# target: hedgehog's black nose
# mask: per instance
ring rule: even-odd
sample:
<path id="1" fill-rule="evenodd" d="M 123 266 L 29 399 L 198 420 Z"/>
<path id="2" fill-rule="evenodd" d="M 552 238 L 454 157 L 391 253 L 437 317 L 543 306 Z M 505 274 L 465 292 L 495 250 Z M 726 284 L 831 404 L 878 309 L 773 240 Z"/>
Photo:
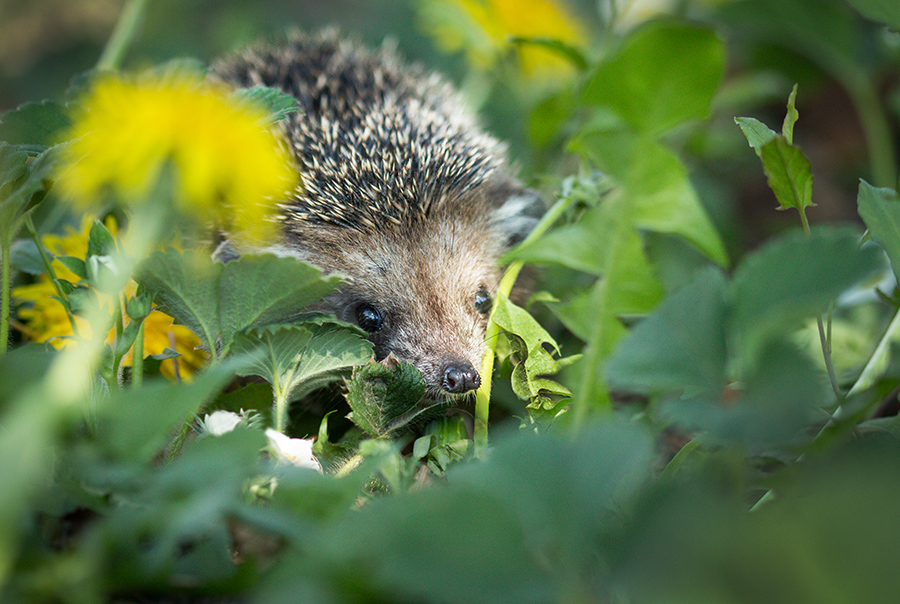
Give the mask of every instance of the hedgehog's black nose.
<path id="1" fill-rule="evenodd" d="M 444 369 L 442 385 L 445 390 L 451 393 L 462 393 L 477 389 L 481 385 L 481 380 L 479 374 L 470 363 L 463 361 L 458 362 L 452 362 L 445 366 Z"/>

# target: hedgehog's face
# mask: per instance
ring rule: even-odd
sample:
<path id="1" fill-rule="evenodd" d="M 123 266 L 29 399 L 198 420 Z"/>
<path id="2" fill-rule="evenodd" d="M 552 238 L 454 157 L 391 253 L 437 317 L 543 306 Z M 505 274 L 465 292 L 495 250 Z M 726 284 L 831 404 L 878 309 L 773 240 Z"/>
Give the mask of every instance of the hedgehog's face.
<path id="1" fill-rule="evenodd" d="M 478 372 L 485 349 L 484 334 L 499 274 L 495 261 L 500 251 L 494 237 L 480 230 L 449 223 L 437 227 L 432 223 L 427 231 L 394 233 L 393 237 L 349 234 L 343 246 L 329 246 L 328 253 L 311 253 L 308 259 L 326 271 L 343 273 L 348 281 L 339 291 L 329 296 L 319 308 L 335 313 L 338 318 L 358 325 L 369 334 L 379 360 L 391 355 L 420 369 L 427 386 L 429 399 L 437 400 L 474 391 L 482 383 Z"/>

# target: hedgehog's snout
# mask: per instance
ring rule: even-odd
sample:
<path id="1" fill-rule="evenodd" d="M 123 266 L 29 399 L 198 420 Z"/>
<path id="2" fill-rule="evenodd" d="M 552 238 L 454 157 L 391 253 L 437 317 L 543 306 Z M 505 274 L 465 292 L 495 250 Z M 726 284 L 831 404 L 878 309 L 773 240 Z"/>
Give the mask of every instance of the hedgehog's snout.
<path id="1" fill-rule="evenodd" d="M 481 386 L 481 379 L 479 374 L 471 364 L 465 361 L 454 361 L 444 366 L 443 371 L 442 388 L 447 391 L 454 394 L 467 392 L 475 390 Z"/>

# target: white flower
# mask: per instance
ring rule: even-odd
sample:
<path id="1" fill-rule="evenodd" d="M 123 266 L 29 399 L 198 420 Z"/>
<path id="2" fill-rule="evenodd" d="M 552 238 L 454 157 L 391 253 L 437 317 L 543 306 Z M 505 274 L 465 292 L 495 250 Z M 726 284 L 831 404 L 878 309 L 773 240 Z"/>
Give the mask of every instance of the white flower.
<path id="1" fill-rule="evenodd" d="M 206 428 L 206 432 L 215 436 L 219 436 L 230 432 L 242 421 L 242 417 L 234 412 L 220 410 L 210 414 L 205 414 L 203 422 Z"/>
<path id="2" fill-rule="evenodd" d="M 266 431 L 272 458 L 283 464 L 289 464 L 297 467 L 313 469 L 321 473 L 322 469 L 320 464 L 312 452 L 313 440 L 291 438 L 269 427 Z"/>

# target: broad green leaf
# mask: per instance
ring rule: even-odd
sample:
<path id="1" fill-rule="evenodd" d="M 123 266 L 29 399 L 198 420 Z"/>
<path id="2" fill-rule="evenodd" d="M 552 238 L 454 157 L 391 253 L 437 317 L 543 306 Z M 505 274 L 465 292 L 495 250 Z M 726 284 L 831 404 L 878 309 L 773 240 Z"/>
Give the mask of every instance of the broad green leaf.
<path id="1" fill-rule="evenodd" d="M 725 267 L 728 261 L 724 246 L 691 184 L 684 166 L 670 150 L 652 138 L 602 123 L 590 125 L 571 142 L 570 148 L 592 159 L 601 170 L 613 178 L 623 187 L 629 208 L 628 216 L 636 227 L 658 232 L 675 234 L 685 238 L 712 260 Z"/>
<path id="2" fill-rule="evenodd" d="M 368 434 L 376 438 L 385 437 L 406 427 L 433 417 L 444 408 L 422 400 L 426 393 L 426 387 L 421 373 L 410 364 L 398 362 L 389 356 L 384 362 L 372 362 L 354 368 L 352 377 L 348 382 L 347 400 L 352 410 L 351 418 L 353 422 Z"/>
<path id="3" fill-rule="evenodd" d="M 879 21 L 885 24 L 896 32 L 900 32 L 900 4 L 894 0 L 848 0 L 850 4 L 866 17 L 873 20 Z"/>
<path id="4" fill-rule="evenodd" d="M 271 125 L 283 119 L 289 114 L 299 110 L 296 99 L 290 95 L 274 88 L 263 86 L 254 86 L 254 87 L 239 89 L 233 92 L 231 96 L 240 103 L 251 103 L 263 108 L 268 112 L 266 119 L 266 125 Z"/>
<path id="5" fill-rule="evenodd" d="M 772 242 L 747 257 L 736 270 L 731 287 L 733 303 L 733 330 L 741 336 L 743 344 L 755 353 L 760 343 L 773 335 L 783 334 L 795 327 L 799 320 L 823 311 L 840 293 L 877 272 L 883 265 L 881 251 L 874 246 L 859 247 L 859 233 L 849 228 L 818 227 L 813 229 L 809 237 L 799 230 Z"/>
<path id="6" fill-rule="evenodd" d="M 884 248 L 890 260 L 895 276 L 900 276 L 900 197 L 895 190 L 884 188 L 876 188 L 861 179 L 858 192 L 858 213 L 866 225 L 872 238 Z"/>
<path id="7" fill-rule="evenodd" d="M 222 330 L 219 303 L 219 280 L 224 266 L 214 263 L 208 256 L 188 250 L 183 253 L 171 249 L 153 253 L 141 267 L 136 280 L 154 295 L 155 300 L 162 310 L 200 337 L 206 346 L 214 355 L 221 351 L 220 336 Z"/>
<path id="8" fill-rule="evenodd" d="M 789 144 L 783 136 L 778 136 L 760 149 L 760 156 L 769 185 L 780 204 L 780 209 L 795 208 L 800 211 L 813 204 L 811 200 L 812 194 L 812 178 L 809 162 L 799 147 Z"/>
<path id="9" fill-rule="evenodd" d="M 334 290 L 340 279 L 334 276 L 322 277 L 321 270 L 292 258 L 283 258 L 268 254 L 256 255 L 247 255 L 223 265 L 218 294 L 220 299 L 222 336 L 224 345 L 228 346 L 235 334 L 250 326 L 261 326 L 282 321 L 286 317 L 302 310 Z"/>
<path id="10" fill-rule="evenodd" d="M 756 151 L 758 156 L 761 152 L 761 148 L 776 138 L 777 134 L 760 121 L 754 118 L 738 117 L 734 119 L 743 132 L 752 148 Z"/>
<path id="11" fill-rule="evenodd" d="M 155 294 L 156 300 L 172 316 L 200 336 L 216 356 L 227 355 L 236 334 L 252 326 L 257 327 L 280 322 L 299 312 L 334 289 L 340 278 L 332 276 L 321 278 L 321 270 L 291 258 L 282 258 L 267 254 L 247 255 L 223 265 L 215 263 L 206 255 L 191 251 L 182 254 L 174 250 L 153 253 L 139 272 L 138 281 Z"/>
<path id="12" fill-rule="evenodd" d="M 611 384 L 641 393 L 679 392 L 691 395 L 701 393 L 717 395 L 725 381 L 726 354 L 727 284 L 721 272 L 714 269 L 706 269 L 693 282 L 665 300 L 653 314 L 636 325 L 614 353 L 607 365 L 607 375 Z"/>
<path id="13" fill-rule="evenodd" d="M 318 387 L 340 378 L 339 371 L 365 362 L 372 358 L 372 344 L 358 333 L 335 325 L 280 325 L 250 330 L 237 335 L 231 353 L 243 364 L 236 370 L 239 375 L 257 375 L 269 382 L 273 388 L 275 405 L 276 425 L 281 429 L 286 423 L 287 404 L 298 395 L 298 388 L 313 384 Z"/>
<path id="14" fill-rule="evenodd" d="M 725 53 L 722 43 L 711 29 L 683 22 L 659 20 L 651 22 L 635 31 L 620 50 L 602 62 L 588 80 L 582 93 L 582 102 L 588 105 L 609 107 L 634 129 L 654 135 L 659 135 L 686 121 L 705 117 L 723 74 Z"/>
<path id="15" fill-rule="evenodd" d="M 14 110 L 4 113 L 0 118 L 0 140 L 19 147 L 30 155 L 37 155 L 56 143 L 62 131 L 70 126 L 71 122 L 65 107 L 52 101 L 46 100 L 39 103 L 27 103 Z"/>
<path id="16" fill-rule="evenodd" d="M 768 343 L 751 373 L 743 376 L 739 388 L 721 389 L 720 393 L 706 392 L 706 396 L 688 397 L 672 397 L 659 408 L 661 417 L 672 422 L 689 433 L 700 433 L 704 443 L 715 445 L 737 445 L 752 455 L 770 454 L 774 450 L 788 450 L 810 440 L 810 427 L 817 415 L 816 408 L 823 403 L 823 375 L 809 355 L 776 339 Z"/>

